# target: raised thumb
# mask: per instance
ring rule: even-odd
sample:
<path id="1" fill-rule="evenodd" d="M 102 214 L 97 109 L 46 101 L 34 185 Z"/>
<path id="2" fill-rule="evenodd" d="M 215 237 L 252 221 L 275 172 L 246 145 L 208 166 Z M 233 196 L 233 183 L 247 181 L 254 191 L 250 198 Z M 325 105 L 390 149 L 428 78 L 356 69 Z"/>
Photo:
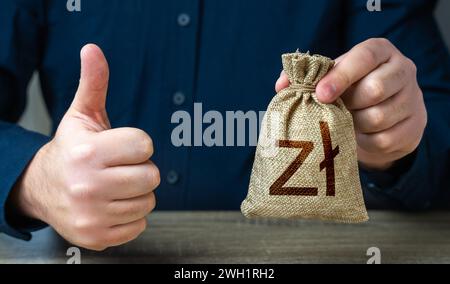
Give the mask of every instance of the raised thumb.
<path id="1" fill-rule="evenodd" d="M 82 48 L 80 53 L 81 61 L 81 72 L 79 86 L 71 106 L 71 109 L 88 116 L 97 122 L 103 124 L 109 124 L 106 115 L 106 98 L 108 87 L 109 73 L 109 69 L 107 61 L 101 49 L 97 46 L 93 44 L 88 44 Z"/>

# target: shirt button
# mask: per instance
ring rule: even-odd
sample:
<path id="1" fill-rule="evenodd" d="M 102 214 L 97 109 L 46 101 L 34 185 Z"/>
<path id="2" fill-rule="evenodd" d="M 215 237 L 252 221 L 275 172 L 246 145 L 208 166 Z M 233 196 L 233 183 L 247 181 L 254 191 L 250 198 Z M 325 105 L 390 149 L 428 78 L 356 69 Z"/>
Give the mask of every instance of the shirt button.
<path id="1" fill-rule="evenodd" d="M 378 186 L 376 184 L 372 183 L 368 183 L 367 186 L 368 189 L 371 190 L 379 190 Z"/>
<path id="2" fill-rule="evenodd" d="M 179 26 L 184 27 L 189 25 L 191 20 L 189 15 L 185 13 L 183 13 L 178 16 L 178 24 Z"/>
<path id="3" fill-rule="evenodd" d="M 179 174 L 175 171 L 171 170 L 173 171 L 169 171 L 167 175 L 166 179 L 168 183 L 168 184 L 172 185 L 176 184 L 179 180 Z"/>
<path id="4" fill-rule="evenodd" d="M 179 106 L 183 105 L 186 99 L 185 95 L 181 92 L 176 92 L 173 96 L 173 104 L 177 106 Z"/>

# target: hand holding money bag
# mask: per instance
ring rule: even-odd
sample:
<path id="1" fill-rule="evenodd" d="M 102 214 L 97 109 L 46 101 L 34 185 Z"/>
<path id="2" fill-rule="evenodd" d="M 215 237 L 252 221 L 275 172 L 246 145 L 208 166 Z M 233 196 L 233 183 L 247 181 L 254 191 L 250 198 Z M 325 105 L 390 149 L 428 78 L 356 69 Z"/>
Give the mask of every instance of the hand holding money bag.
<path id="1" fill-rule="evenodd" d="M 296 53 L 282 55 L 283 67 L 291 85 L 277 94 L 270 104 L 263 120 L 250 182 L 248 195 L 241 206 L 242 213 L 247 217 L 300 218 L 325 220 L 348 223 L 357 223 L 367 221 L 368 217 L 364 202 L 360 183 L 356 149 L 356 142 L 352 117 L 340 98 L 333 104 L 323 104 L 316 99 L 315 89 L 318 83 L 334 65 L 334 61 L 322 56 Z"/>

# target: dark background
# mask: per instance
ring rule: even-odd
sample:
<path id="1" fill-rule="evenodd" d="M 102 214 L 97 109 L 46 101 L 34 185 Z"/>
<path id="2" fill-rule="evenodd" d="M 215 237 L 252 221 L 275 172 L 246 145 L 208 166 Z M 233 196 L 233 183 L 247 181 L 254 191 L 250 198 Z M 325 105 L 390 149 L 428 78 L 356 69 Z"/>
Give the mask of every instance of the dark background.
<path id="1" fill-rule="evenodd" d="M 47 115 L 40 92 L 40 88 L 35 75 L 29 87 L 29 99 L 27 108 L 25 113 L 20 122 L 20 124 L 26 128 L 40 132 L 45 134 L 49 134 L 51 127 L 51 123 Z M 436 16 L 438 20 L 442 32 L 446 40 L 448 46 L 450 46 L 450 1 L 444 0 L 439 2 L 440 3 L 436 12 Z M 274 78 L 274 84 L 276 79 Z"/>

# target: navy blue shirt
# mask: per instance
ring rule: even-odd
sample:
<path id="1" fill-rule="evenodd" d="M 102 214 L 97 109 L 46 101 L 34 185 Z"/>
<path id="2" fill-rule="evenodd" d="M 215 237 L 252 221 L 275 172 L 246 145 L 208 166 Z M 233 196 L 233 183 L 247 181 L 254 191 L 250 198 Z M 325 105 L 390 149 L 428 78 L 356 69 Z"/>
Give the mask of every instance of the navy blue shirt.
<path id="1" fill-rule="evenodd" d="M 55 129 L 73 99 L 79 80 L 79 50 L 87 43 L 96 43 L 103 49 L 109 63 L 111 73 L 107 109 L 113 127 L 127 126 L 141 128 L 152 136 L 155 146 L 154 162 L 160 167 L 163 182 L 157 191 L 158 209 L 189 210 L 237 210 L 246 194 L 255 147 L 174 147 L 171 142 L 171 133 L 176 125 L 171 123 L 171 115 L 178 110 L 193 112 L 195 102 L 203 103 L 203 112 L 214 110 L 223 114 L 227 111 L 264 111 L 274 94 L 274 84 L 281 70 L 281 54 L 299 49 L 336 57 L 368 38 L 385 36 L 418 65 L 418 79 L 424 93 L 429 116 L 429 123 L 423 140 L 416 152 L 401 161 L 388 172 L 367 173 L 361 170 L 361 177 L 368 208 L 423 209 L 449 207 L 450 141 L 450 64 L 449 55 L 433 17 L 435 0 L 382 0 L 382 12 L 368 12 L 365 0 L 344 1 L 310 0 L 229 0 L 225 1 L 203 0 L 163 0 L 159 1 L 137 0 L 81 0 L 81 11 L 68 11 L 65 0 L 0 0 L 0 231 L 25 239 L 30 237 L 29 232 L 42 224 L 24 221 L 10 210 L 7 200 L 10 191 L 35 153 L 50 138 L 23 129 L 16 125 L 26 105 L 26 89 L 33 71 L 38 70 L 46 104 Z"/>

